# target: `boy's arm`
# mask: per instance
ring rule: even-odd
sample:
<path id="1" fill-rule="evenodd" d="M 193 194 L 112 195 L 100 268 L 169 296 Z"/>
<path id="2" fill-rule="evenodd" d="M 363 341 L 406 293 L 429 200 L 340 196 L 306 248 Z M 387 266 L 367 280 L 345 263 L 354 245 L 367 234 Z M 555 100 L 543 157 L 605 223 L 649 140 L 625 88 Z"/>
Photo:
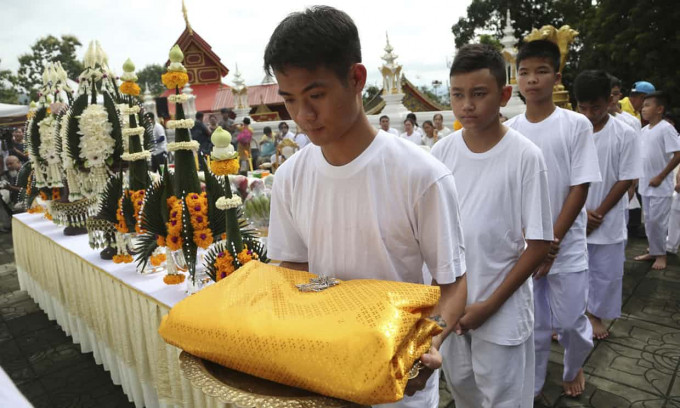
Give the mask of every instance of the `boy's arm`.
<path id="1" fill-rule="evenodd" d="M 432 285 L 439 285 L 441 293 L 439 302 L 433 312 L 432 317 L 443 327 L 443 332 L 433 338 L 432 346 L 438 349 L 449 334 L 454 331 L 456 325 L 464 311 L 467 299 L 467 286 L 466 275 L 463 275 L 453 283 L 444 285 L 438 284 L 435 280 Z"/>
<path id="2" fill-rule="evenodd" d="M 633 180 L 618 180 L 612 187 L 605 198 L 597 209 L 593 211 L 588 211 L 587 233 L 589 234 L 600 226 L 606 215 L 621 199 L 628 190 L 633 184 Z"/>
<path id="3" fill-rule="evenodd" d="M 490 317 L 498 311 L 507 300 L 532 274 L 545 258 L 548 253 L 551 242 L 539 240 L 527 240 L 527 248 L 520 257 L 515 265 L 505 278 L 501 284 L 492 294 L 487 300 L 469 305 L 465 309 L 465 313 L 460 319 L 456 329 L 457 334 L 461 334 L 469 330 L 477 329 Z"/>
<path id="4" fill-rule="evenodd" d="M 673 152 L 673 156 L 661 173 L 656 176 L 650 180 L 649 185 L 653 187 L 658 187 L 669 174 L 680 164 L 680 151 Z"/>
<path id="5" fill-rule="evenodd" d="M 571 186 L 568 194 L 565 200 L 561 211 L 554 224 L 554 240 L 551 245 L 547 258 L 534 273 L 534 278 L 539 279 L 547 275 L 559 251 L 559 246 L 561 241 L 573 224 L 578 215 L 585 204 L 589 187 L 589 183 L 584 183 L 579 185 Z"/>

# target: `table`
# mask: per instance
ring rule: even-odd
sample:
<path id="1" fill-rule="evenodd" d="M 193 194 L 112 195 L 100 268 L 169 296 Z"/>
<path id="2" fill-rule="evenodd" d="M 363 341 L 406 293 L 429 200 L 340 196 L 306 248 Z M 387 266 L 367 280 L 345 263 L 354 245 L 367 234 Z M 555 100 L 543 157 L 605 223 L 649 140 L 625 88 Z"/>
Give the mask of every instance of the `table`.
<path id="1" fill-rule="evenodd" d="M 56 320 L 63 330 L 80 346 L 83 353 L 92 352 L 96 362 L 109 371 L 114 384 L 120 385 L 130 401 L 138 407 L 162 408 L 183 407 L 237 407 L 217 401 L 196 388 L 182 375 L 178 358 L 181 350 L 165 343 L 157 333 L 162 316 L 168 313 L 171 307 L 186 296 L 183 285 L 168 286 L 163 283 L 163 274 L 139 275 L 135 270 L 134 264 L 117 264 L 99 259 L 99 252 L 89 248 L 87 235 L 68 237 L 63 235 L 63 227 L 57 226 L 39 214 L 25 214 L 14 215 L 12 226 L 17 271 L 20 284 L 52 320 Z"/>

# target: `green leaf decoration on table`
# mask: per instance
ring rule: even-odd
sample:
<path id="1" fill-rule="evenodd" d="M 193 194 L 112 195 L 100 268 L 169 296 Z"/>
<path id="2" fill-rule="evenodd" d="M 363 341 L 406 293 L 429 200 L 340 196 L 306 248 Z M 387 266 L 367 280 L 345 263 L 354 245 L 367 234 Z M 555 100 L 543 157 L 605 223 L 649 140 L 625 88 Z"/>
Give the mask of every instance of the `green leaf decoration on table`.
<path id="1" fill-rule="evenodd" d="M 35 193 L 35 188 L 32 189 L 33 197 L 30 201 L 26 201 L 30 198 L 27 195 L 28 183 L 28 179 L 32 172 L 32 164 L 29 160 L 22 165 L 17 176 L 17 181 L 16 185 L 22 188 L 18 196 L 18 203 L 24 203 L 25 208 L 29 208 L 28 203 L 32 202 L 35 197 L 38 193 Z"/>
<path id="2" fill-rule="evenodd" d="M 105 91 L 103 93 L 104 107 L 106 110 L 108 115 L 108 119 L 112 126 L 111 137 L 115 140 L 114 151 L 112 155 L 117 161 L 123 152 L 123 144 L 120 117 L 116 108 L 116 103 L 110 93 Z"/>
<path id="3" fill-rule="evenodd" d="M 213 240 L 218 241 L 222 234 L 226 232 L 226 220 L 224 211 L 217 209 L 216 202 L 220 197 L 224 196 L 224 191 L 222 184 L 214 174 L 209 169 L 205 160 L 201 154 L 198 155 L 199 166 L 204 173 L 204 177 L 206 186 L 206 195 L 208 211 L 209 227 L 213 234 Z"/>
<path id="4" fill-rule="evenodd" d="M 185 200 L 182 195 L 182 220 L 183 226 L 181 230 L 181 234 L 183 242 L 182 245 L 182 250 L 188 269 L 193 277 L 195 271 L 197 247 L 193 240 L 193 235 L 194 231 L 191 222 L 189 210 Z"/>
<path id="5" fill-rule="evenodd" d="M 148 207 L 151 208 L 158 208 L 164 224 L 168 222 L 169 218 L 169 211 L 167 201 L 171 196 L 175 195 L 173 190 L 174 182 L 174 175 L 169 172 L 167 165 L 167 161 L 164 166 L 162 181 L 161 203 L 160 207 Z"/>
<path id="6" fill-rule="evenodd" d="M 30 146 L 30 154 L 35 158 L 40 158 L 39 149 L 41 143 L 41 139 L 39 131 L 39 124 L 42 120 L 46 118 L 47 114 L 47 108 L 43 106 L 37 110 L 34 116 L 29 125 L 30 127 L 30 138 L 29 142 Z"/>
<path id="7" fill-rule="evenodd" d="M 63 110 L 56 119 L 55 131 L 55 150 L 58 155 L 61 155 L 62 151 L 62 136 L 61 138 L 62 121 L 63 117 L 67 115 L 67 110 Z"/>
<path id="8" fill-rule="evenodd" d="M 167 218 L 167 204 L 164 206 L 160 205 L 167 202 L 167 199 L 163 199 L 165 188 L 162 181 L 155 182 L 146 191 L 144 207 L 142 209 L 142 228 L 148 232 L 154 235 L 154 240 L 156 235 L 159 235 L 165 237 L 167 234 L 166 220 L 162 216 L 163 211 L 158 211 L 164 207 L 165 207 L 166 216 Z"/>
<path id="9" fill-rule="evenodd" d="M 96 217 L 102 219 L 104 219 L 115 224 L 117 221 L 116 215 L 118 208 L 118 203 L 122 193 L 122 179 L 120 175 L 115 175 L 110 178 L 101 197 L 99 211 Z"/>
<path id="10" fill-rule="evenodd" d="M 79 145 L 80 139 L 79 130 L 79 118 L 88 105 L 88 95 L 85 93 L 76 98 L 71 109 L 68 114 L 69 118 L 67 123 L 68 127 L 66 133 L 67 138 L 66 143 L 68 156 L 72 159 L 77 168 L 84 165 L 84 161 L 80 157 L 80 152 L 81 150 Z"/>
<path id="11" fill-rule="evenodd" d="M 145 115 L 143 110 L 140 109 L 138 116 L 138 122 L 144 129 L 143 142 L 143 146 L 144 150 L 151 150 L 154 144 L 153 141 L 153 132 L 154 124 L 147 115 Z M 141 107 L 139 103 L 137 104 Z"/>
<path id="12" fill-rule="evenodd" d="M 133 233 L 135 230 L 136 220 L 134 216 L 134 207 L 130 196 L 126 194 L 123 197 L 122 204 L 122 208 L 124 216 L 125 222 L 130 233 Z"/>
<path id="13" fill-rule="evenodd" d="M 146 267 L 148 260 L 156 249 L 158 247 L 156 235 L 148 231 L 137 236 L 137 241 L 136 245 L 134 249 L 136 257 L 136 261 L 138 266 L 138 270 L 142 270 Z"/>

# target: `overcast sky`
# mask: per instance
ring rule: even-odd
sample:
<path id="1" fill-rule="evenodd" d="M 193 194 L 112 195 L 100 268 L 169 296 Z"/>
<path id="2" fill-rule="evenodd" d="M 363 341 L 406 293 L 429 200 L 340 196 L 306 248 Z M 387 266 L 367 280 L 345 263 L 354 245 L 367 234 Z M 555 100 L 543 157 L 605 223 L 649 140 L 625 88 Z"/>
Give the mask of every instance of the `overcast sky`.
<path id="1" fill-rule="evenodd" d="M 90 40 L 98 40 L 109 57 L 110 66 L 119 75 L 122 71 L 122 63 L 130 56 L 138 70 L 151 63 L 165 63 L 169 50 L 185 27 L 181 11 L 181 0 L 2 0 L 2 12 L 0 16 L 0 68 L 15 71 L 18 67 L 17 56 L 29 52 L 31 46 L 38 38 L 48 35 L 73 34 L 83 43 L 77 54 L 81 59 Z M 411 0 L 375 1 L 344 0 L 321 3 L 337 7 L 347 12 L 357 24 L 362 44 L 363 60 L 369 71 L 368 83 L 380 86 L 382 82 L 378 69 L 385 44 L 385 32 L 389 33 L 391 43 L 407 78 L 417 84 L 429 84 L 436 79 L 446 84 L 448 74 L 447 59 L 451 60 L 454 50 L 454 39 L 450 28 L 465 12 L 470 1 L 435 0 L 415 1 Z M 185 0 L 191 27 L 207 41 L 231 72 L 223 81 L 231 86 L 236 62 L 248 85 L 260 83 L 263 78 L 262 59 L 264 49 L 274 27 L 289 13 L 317 3 L 304 0 L 219 1 L 215 0 Z"/>

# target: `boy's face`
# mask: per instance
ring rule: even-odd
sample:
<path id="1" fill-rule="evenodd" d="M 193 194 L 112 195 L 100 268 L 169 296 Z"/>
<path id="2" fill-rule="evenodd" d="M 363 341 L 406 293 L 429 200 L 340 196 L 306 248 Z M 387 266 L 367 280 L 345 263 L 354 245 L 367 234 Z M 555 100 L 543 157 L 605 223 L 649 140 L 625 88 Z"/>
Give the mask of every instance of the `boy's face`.
<path id="1" fill-rule="evenodd" d="M 597 128 L 605 121 L 609 114 L 609 108 L 611 105 L 611 100 L 611 95 L 608 99 L 602 98 L 592 101 L 586 102 L 578 101 L 578 108 L 579 112 L 587 117 L 590 121 L 594 128 Z"/>
<path id="2" fill-rule="evenodd" d="M 527 104 L 544 102 L 552 99 L 553 87 L 561 80 L 561 74 L 555 71 L 548 58 L 531 57 L 524 59 L 519 63 L 518 70 L 518 77 L 517 81 L 520 91 L 526 100 Z"/>
<path id="3" fill-rule="evenodd" d="M 437 129 L 441 129 L 443 126 L 443 117 L 439 115 L 435 115 L 433 119 L 434 124 Z"/>
<path id="4" fill-rule="evenodd" d="M 412 133 L 414 126 L 411 121 L 405 121 L 404 124 L 404 128 L 405 132 L 409 134 Z"/>
<path id="5" fill-rule="evenodd" d="M 621 90 L 619 86 L 615 86 L 611 88 L 612 103 L 618 103 L 618 101 L 622 99 L 622 94 Z"/>
<path id="6" fill-rule="evenodd" d="M 486 129 L 489 125 L 498 123 L 499 112 L 500 106 L 505 106 L 511 95 L 511 87 L 507 86 L 499 88 L 497 81 L 488 68 L 465 73 L 455 73 L 451 78 L 451 103 L 454 115 L 460 121 L 464 128 L 471 130 L 479 130 Z"/>
<path id="7" fill-rule="evenodd" d="M 390 122 L 389 118 L 384 118 L 380 119 L 380 125 L 383 130 L 387 131 L 389 130 Z"/>
<path id="8" fill-rule="evenodd" d="M 335 72 L 325 67 L 319 67 L 313 70 L 293 67 L 287 67 L 284 73 L 276 70 L 275 74 L 279 87 L 279 93 L 283 98 L 287 109 L 293 120 L 302 128 L 313 143 L 322 147 L 337 141 L 345 136 L 352 126 L 356 124 L 360 114 L 362 114 L 361 94 L 366 78 L 366 69 L 360 64 L 354 64 L 350 69 L 346 81 L 341 81 Z"/>
<path id="9" fill-rule="evenodd" d="M 641 115 L 644 120 L 648 121 L 652 121 L 656 119 L 660 119 L 663 115 L 664 110 L 663 106 L 658 104 L 655 98 L 649 98 L 644 100 L 642 106 L 641 111 Z"/>
<path id="10" fill-rule="evenodd" d="M 644 100 L 645 94 L 639 93 L 631 93 L 629 97 L 629 100 L 635 111 L 641 112 L 645 99 Z"/>

